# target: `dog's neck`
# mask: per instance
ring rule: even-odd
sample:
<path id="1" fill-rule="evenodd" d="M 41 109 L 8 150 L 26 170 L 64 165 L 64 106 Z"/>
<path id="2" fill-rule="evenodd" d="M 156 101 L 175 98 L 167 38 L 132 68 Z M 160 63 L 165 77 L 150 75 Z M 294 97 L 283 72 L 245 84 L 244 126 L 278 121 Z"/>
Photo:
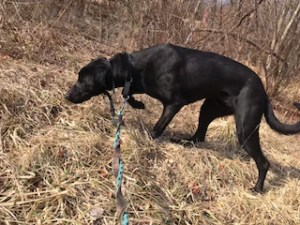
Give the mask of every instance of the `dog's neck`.
<path id="1" fill-rule="evenodd" d="M 110 60 L 114 87 L 123 87 L 127 78 L 132 78 L 132 64 L 130 59 L 130 55 L 129 55 L 126 53 L 121 53 L 114 55 Z"/>
<path id="2" fill-rule="evenodd" d="M 115 55 L 109 60 L 111 64 L 112 78 L 113 78 L 111 82 L 112 83 L 111 87 L 107 90 L 112 90 L 113 88 L 124 87 L 126 80 L 130 79 L 130 93 L 133 94 L 137 93 L 142 94 L 140 93 L 145 93 L 140 75 L 141 71 L 137 70 L 134 65 L 135 65 L 132 60 L 132 56 L 126 53 L 120 53 Z"/>

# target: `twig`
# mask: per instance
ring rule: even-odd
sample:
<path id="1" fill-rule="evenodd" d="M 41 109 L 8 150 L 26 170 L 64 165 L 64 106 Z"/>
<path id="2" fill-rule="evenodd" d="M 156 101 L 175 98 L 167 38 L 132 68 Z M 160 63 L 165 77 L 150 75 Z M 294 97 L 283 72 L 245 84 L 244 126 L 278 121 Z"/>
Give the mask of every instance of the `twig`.
<path id="1" fill-rule="evenodd" d="M 187 45 L 196 29 L 196 26 L 194 26 L 189 34 L 186 39 L 184 43 L 184 45 Z M 194 10 L 194 12 L 192 16 L 192 21 L 194 21 L 195 16 L 202 1 L 203 0 L 198 0 L 198 1 Z"/>
<path id="2" fill-rule="evenodd" d="M 254 12 L 256 11 L 258 7 L 264 0 L 260 0 L 256 5 L 254 8 L 249 11 L 241 18 L 239 22 L 236 26 L 232 28 L 230 32 L 234 31 L 234 30 L 240 26 L 244 20 L 248 17 Z"/>
<path id="3" fill-rule="evenodd" d="M 51 28 L 55 25 L 56 25 L 56 24 L 64 14 L 73 1 L 74 0 L 70 0 L 69 2 L 62 12 L 55 21 L 52 25 Z"/>
<path id="4" fill-rule="evenodd" d="M 66 194 L 69 192 L 66 190 L 64 191 L 63 191 L 59 193 L 49 196 L 42 198 L 29 200 L 27 201 L 6 202 L 0 203 L 0 207 L 6 207 L 10 206 L 19 205 L 31 203 L 36 202 L 43 201 L 50 198 L 56 197 L 62 195 Z"/>
<path id="5" fill-rule="evenodd" d="M 295 20 L 300 11 L 300 2 L 299 2 L 295 11 L 286 28 L 284 31 L 283 35 L 281 37 L 281 43 L 279 44 L 282 44 L 285 39 L 288 32 L 290 30 L 291 26 Z M 275 53 L 277 53 L 276 50 L 275 48 Z"/>

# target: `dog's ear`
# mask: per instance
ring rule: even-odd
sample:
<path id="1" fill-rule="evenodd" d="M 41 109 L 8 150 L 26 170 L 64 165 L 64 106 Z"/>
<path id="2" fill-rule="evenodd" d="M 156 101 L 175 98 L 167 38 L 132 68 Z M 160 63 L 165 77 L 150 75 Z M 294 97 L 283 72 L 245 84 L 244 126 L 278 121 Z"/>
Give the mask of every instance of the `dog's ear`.
<path id="1" fill-rule="evenodd" d="M 117 75 L 121 75 L 122 73 L 122 60 L 120 54 L 118 54 L 114 55 L 110 60 L 111 64 L 112 69 L 111 67 L 112 72 L 115 76 Z"/>
<path id="2" fill-rule="evenodd" d="M 126 78 L 129 70 L 130 64 L 128 57 L 129 59 L 129 57 L 127 53 L 119 53 L 115 55 L 110 59 L 112 70 L 112 74 L 113 72 L 114 76 L 121 76 L 122 78 Z"/>
<path id="3" fill-rule="evenodd" d="M 99 62 L 93 66 L 93 69 L 94 79 L 97 84 L 98 85 L 108 90 L 112 89 L 112 82 L 113 84 L 112 78 L 113 80 L 112 73 L 110 63 L 106 60 L 101 60 L 101 62 Z"/>

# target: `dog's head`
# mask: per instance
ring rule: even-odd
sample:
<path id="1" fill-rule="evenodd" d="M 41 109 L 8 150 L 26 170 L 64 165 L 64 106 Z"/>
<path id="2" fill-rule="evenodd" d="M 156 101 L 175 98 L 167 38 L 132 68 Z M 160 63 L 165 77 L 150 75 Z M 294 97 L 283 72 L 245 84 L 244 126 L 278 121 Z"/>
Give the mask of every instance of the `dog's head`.
<path id="1" fill-rule="evenodd" d="M 69 90 L 65 96 L 65 98 L 71 102 L 76 103 L 81 103 L 90 99 L 91 97 L 99 95 L 105 92 L 105 90 L 112 90 L 113 80 L 110 63 L 105 57 L 100 57 L 92 61 L 81 69 L 78 75 L 78 79 L 74 86 Z"/>

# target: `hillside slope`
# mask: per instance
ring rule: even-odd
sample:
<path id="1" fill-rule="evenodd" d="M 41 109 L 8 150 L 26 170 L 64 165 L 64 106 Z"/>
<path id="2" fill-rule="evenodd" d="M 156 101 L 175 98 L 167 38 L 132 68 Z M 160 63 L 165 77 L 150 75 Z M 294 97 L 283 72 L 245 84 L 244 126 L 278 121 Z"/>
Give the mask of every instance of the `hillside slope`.
<path id="1" fill-rule="evenodd" d="M 83 104 L 73 106 L 62 98 L 70 86 L 76 81 L 78 69 L 98 54 L 109 56 L 119 50 L 75 34 L 71 40 L 67 34 L 63 34 L 53 28 L 48 37 L 43 27 L 38 27 L 38 33 L 42 30 L 44 35 L 33 34 L 31 39 L 25 35 L 23 39 L 16 40 L 9 28 L 3 28 L 0 55 L 0 134 L 0 224 L 115 224 L 115 183 L 111 166 L 113 150 L 113 140 L 116 129 L 111 122 L 108 101 L 98 96 Z M 196 129 L 199 110 L 201 102 L 186 107 L 177 115 L 159 140 L 151 140 L 148 134 L 160 115 L 162 108 L 160 103 L 144 95 L 137 97 L 145 102 L 146 110 L 135 110 L 129 107 L 125 111 L 125 126 L 121 134 L 122 141 L 122 156 L 125 166 L 123 190 L 128 206 L 127 210 L 132 224 L 285 224 L 300 224 L 300 162 L 299 135 L 291 136 L 283 136 L 272 131 L 263 120 L 261 127 L 261 140 L 263 151 L 271 162 L 271 168 L 266 180 L 264 194 L 253 195 L 249 189 L 253 186 L 257 178 L 256 165 L 239 146 L 235 133 L 235 125 L 232 117 L 220 119 L 213 122 L 209 128 L 207 142 L 194 146 L 173 144 L 169 142 L 170 137 L 190 136 Z M 93 208 L 100 208 L 104 210 L 102 218 L 93 222 L 88 211 Z M 280 118 L 286 122 L 298 120 L 297 116 L 279 114 Z M 121 106 L 122 101 L 119 89 L 114 96 L 117 108 Z M 60 40 L 68 40 L 64 46 L 56 43 L 52 33 L 60 35 Z M 47 47 L 38 47 L 48 39 Z"/>

